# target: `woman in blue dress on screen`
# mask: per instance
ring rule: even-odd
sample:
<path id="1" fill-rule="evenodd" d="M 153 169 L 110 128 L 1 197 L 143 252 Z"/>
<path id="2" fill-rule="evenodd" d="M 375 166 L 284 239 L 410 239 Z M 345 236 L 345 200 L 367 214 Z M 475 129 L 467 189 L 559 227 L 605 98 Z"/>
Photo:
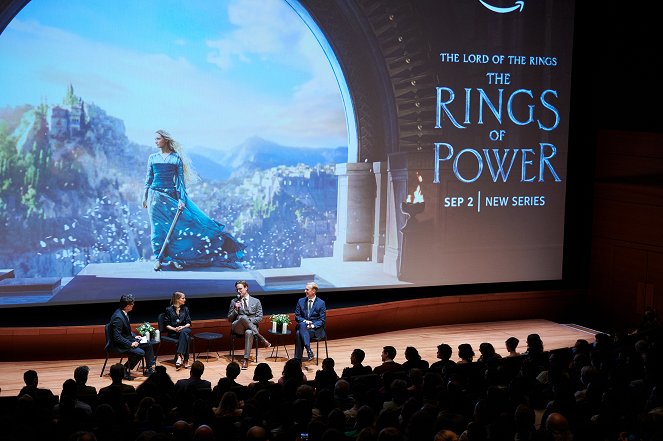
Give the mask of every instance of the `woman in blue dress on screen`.
<path id="1" fill-rule="evenodd" d="M 177 269 L 200 266 L 215 266 L 236 269 L 244 268 L 239 262 L 243 258 L 245 246 L 239 242 L 231 235 L 224 231 L 224 226 L 204 214 L 188 197 L 186 191 L 186 184 L 197 181 L 198 177 L 193 170 L 187 157 L 183 154 L 180 144 L 172 138 L 170 134 L 163 130 L 157 130 L 155 139 L 155 143 L 159 151 L 150 155 L 147 165 L 147 173 L 143 203 L 143 207 L 148 209 L 151 227 L 151 243 L 155 259 L 154 270 L 159 270 L 164 266 L 171 266 Z M 168 234 L 176 217 L 176 222 L 169 237 Z"/>

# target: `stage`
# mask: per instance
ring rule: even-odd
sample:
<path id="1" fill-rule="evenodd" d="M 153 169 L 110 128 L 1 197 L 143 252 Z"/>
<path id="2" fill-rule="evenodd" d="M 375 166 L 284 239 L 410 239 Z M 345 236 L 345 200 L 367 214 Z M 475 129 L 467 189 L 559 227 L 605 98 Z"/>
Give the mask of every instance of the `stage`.
<path id="1" fill-rule="evenodd" d="M 345 367 L 350 366 L 350 354 L 353 349 L 360 348 L 366 352 L 365 365 L 376 366 L 381 363 L 380 358 L 383 346 L 392 344 L 397 350 L 396 362 L 405 362 L 403 353 L 407 346 L 415 346 L 423 358 L 431 363 L 436 361 L 436 346 L 442 343 L 449 344 L 453 350 L 452 360 L 457 360 L 457 346 L 462 343 L 470 343 L 479 356 L 478 345 L 483 342 L 491 342 L 500 355 L 505 356 L 504 340 L 513 335 L 520 340 L 519 351 L 526 351 L 526 336 L 531 333 L 539 333 L 547 351 L 573 346 L 577 339 L 585 339 L 591 343 L 598 331 L 573 324 L 538 320 L 517 320 L 430 326 L 337 339 L 331 330 L 328 344 L 329 356 L 336 361 L 336 371 L 339 375 Z M 49 361 L 24 361 L 0 362 L 0 396 L 15 396 L 23 386 L 22 374 L 25 370 L 34 369 L 39 373 L 39 386 L 50 389 L 58 395 L 65 380 L 73 377 L 73 372 L 76 367 L 83 364 L 90 367 L 89 385 L 100 388 L 110 384 L 107 367 L 104 377 L 99 377 L 104 358 L 87 358 Z M 203 378 L 215 384 L 224 374 L 228 361 L 228 351 L 219 352 L 219 359 L 214 349 L 206 360 L 204 351 L 200 359 L 206 364 Z M 259 348 L 258 361 L 270 364 L 276 381 L 280 377 L 285 359 L 285 348 L 292 357 L 294 347 L 289 341 L 286 347 L 279 347 L 279 359 L 268 358 L 273 348 Z M 174 381 L 189 376 L 188 370 L 176 371 L 172 362 L 172 345 L 165 345 L 157 363 L 163 364 Z M 256 364 L 254 360 L 247 369 L 241 372 L 237 382 L 245 385 L 251 382 Z M 304 370 L 308 379 L 313 379 L 319 366 L 312 361 L 304 363 Z M 145 379 L 137 373 L 136 379 L 128 384 L 138 385 Z M 324 358 L 324 344 L 321 344 L 319 357 Z M 119 358 L 110 358 L 109 364 L 119 361 Z M 273 345 L 276 340 L 271 336 Z M 200 331 L 194 327 L 194 333 Z M 196 350 L 206 350 L 200 347 Z"/>

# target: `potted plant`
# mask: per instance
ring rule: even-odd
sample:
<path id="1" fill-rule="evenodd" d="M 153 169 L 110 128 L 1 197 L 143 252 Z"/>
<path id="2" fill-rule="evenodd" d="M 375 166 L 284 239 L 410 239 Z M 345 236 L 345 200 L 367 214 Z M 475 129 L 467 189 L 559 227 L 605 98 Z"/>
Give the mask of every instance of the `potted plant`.
<path id="1" fill-rule="evenodd" d="M 154 335 L 155 328 L 151 326 L 151 324 L 147 322 L 142 323 L 144 324 L 139 325 L 136 329 L 137 331 L 141 336 L 145 337 L 148 342 L 150 339 L 150 335 Z"/>
<path id="2" fill-rule="evenodd" d="M 279 324 L 280 326 L 280 332 L 284 334 L 287 332 L 287 327 L 290 322 L 290 318 L 288 314 L 276 314 L 271 316 L 272 326 L 272 332 L 277 333 Z"/>

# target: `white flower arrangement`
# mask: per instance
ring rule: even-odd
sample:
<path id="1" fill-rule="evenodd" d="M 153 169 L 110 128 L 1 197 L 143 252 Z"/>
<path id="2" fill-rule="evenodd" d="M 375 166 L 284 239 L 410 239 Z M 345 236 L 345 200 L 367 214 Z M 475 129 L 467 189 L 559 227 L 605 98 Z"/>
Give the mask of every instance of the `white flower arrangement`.
<path id="1" fill-rule="evenodd" d="M 290 318 L 288 314 L 275 314 L 271 316 L 271 321 L 276 323 L 279 324 L 284 324 L 282 323 L 290 324 Z"/>
<path id="2" fill-rule="evenodd" d="M 155 328 L 151 326 L 151 324 L 147 322 L 145 322 L 137 327 L 137 331 L 141 336 L 145 336 L 148 332 L 152 335 L 154 334 Z"/>

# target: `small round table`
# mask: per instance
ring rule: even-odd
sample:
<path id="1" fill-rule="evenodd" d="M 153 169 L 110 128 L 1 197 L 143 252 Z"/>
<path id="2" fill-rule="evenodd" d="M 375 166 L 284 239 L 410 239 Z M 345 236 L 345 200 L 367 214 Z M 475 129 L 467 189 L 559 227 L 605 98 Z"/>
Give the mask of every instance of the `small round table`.
<path id="1" fill-rule="evenodd" d="M 193 334 L 193 338 L 201 340 L 206 341 L 206 355 L 205 359 L 209 361 L 209 351 L 212 341 L 219 340 L 223 338 L 223 334 L 211 332 L 200 332 L 202 333 Z M 194 352 L 194 359 L 196 358 L 200 358 L 200 354 L 203 352 L 199 352 L 198 356 L 196 357 Z M 216 350 L 217 358 L 221 358 L 219 354 Z"/>
<path id="2" fill-rule="evenodd" d="M 286 336 L 291 334 L 293 332 L 288 329 L 283 333 L 279 331 L 275 332 L 269 328 L 268 333 L 275 336 L 275 341 L 273 346 L 271 355 L 268 358 L 278 359 L 278 349 L 280 344 L 284 349 L 288 358 L 289 356 L 286 345 L 281 342 L 281 336 Z"/>

